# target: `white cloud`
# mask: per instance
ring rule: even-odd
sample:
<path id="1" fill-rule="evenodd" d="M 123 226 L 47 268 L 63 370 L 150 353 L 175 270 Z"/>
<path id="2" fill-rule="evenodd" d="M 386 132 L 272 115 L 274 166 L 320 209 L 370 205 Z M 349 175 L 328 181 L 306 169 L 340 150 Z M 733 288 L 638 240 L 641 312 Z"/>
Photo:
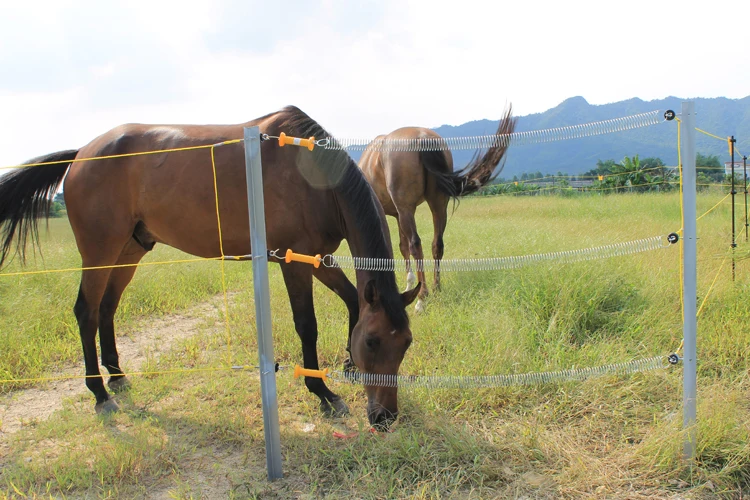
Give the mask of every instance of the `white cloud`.
<path id="1" fill-rule="evenodd" d="M 748 94 L 746 79 L 729 77 L 741 70 L 742 30 L 727 28 L 727 22 L 750 14 L 747 2 L 732 1 L 694 11 L 682 2 L 559 2 L 411 1 L 388 0 L 353 2 L 338 0 L 275 3 L 255 1 L 227 0 L 220 2 L 55 2 L 3 6 L 0 18 L 0 165 L 12 164 L 51 151 L 80 146 L 115 125 L 126 122 L 189 123 L 241 123 L 291 103 L 299 106 L 338 136 L 367 138 L 406 125 L 438 126 L 500 116 L 507 102 L 512 102 L 518 115 L 543 111 L 576 94 L 596 105 L 636 97 L 648 100 L 673 95 L 684 97 L 743 97 Z"/>

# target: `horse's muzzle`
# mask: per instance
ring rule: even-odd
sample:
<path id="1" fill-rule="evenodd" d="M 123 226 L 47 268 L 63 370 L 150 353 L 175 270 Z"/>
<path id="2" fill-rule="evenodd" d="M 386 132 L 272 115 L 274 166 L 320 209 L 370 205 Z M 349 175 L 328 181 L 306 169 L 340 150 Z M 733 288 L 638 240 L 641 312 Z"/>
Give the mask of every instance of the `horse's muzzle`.
<path id="1" fill-rule="evenodd" d="M 380 408 L 369 411 L 368 415 L 370 423 L 375 430 L 380 431 L 388 431 L 391 425 L 395 422 L 398 415 L 398 411 L 393 412 L 381 407 Z"/>

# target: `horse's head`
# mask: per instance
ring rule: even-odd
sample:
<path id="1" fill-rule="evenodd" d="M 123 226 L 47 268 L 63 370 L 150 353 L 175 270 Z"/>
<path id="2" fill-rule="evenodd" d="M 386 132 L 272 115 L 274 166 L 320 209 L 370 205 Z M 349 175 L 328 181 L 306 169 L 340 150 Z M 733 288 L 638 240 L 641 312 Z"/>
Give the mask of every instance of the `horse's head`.
<path id="1" fill-rule="evenodd" d="M 352 360 L 362 373 L 397 375 L 404 356 L 412 341 L 412 334 L 407 324 L 398 329 L 388 317 L 373 279 L 366 284 L 364 291 L 364 301 L 360 301 L 359 321 L 353 329 L 350 347 Z M 371 426 L 387 429 L 396 418 L 398 414 L 397 387 L 384 387 L 365 385 L 368 398 L 368 416 Z M 404 309 L 415 300 L 422 283 L 418 283 L 416 287 L 399 295 Z"/>

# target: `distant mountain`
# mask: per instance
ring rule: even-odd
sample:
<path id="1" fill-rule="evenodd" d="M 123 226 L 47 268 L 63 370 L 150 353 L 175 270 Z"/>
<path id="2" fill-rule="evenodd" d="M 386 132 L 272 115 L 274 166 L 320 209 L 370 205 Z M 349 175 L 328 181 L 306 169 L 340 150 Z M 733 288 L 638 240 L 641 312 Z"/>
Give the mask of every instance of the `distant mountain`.
<path id="1" fill-rule="evenodd" d="M 620 161 L 624 156 L 659 157 L 668 165 L 677 165 L 677 124 L 673 121 L 631 130 L 578 139 L 564 140 L 540 144 L 511 146 L 506 165 L 500 176 L 507 178 L 527 172 L 579 174 L 594 168 L 598 159 Z M 519 117 L 516 131 L 538 130 L 607 120 L 657 110 L 663 112 L 670 108 L 679 114 L 683 98 L 669 97 L 660 100 L 644 101 L 637 98 L 604 105 L 591 105 L 582 96 L 568 98 L 556 107 L 541 113 Z M 750 155 L 750 96 L 740 99 L 714 98 L 695 98 L 696 127 L 722 138 L 733 135 L 737 140 L 736 146 L 743 154 Z M 444 137 L 471 136 L 493 134 L 498 126 L 498 120 L 478 120 L 456 126 L 444 125 L 433 129 Z M 706 155 L 718 155 L 721 161 L 729 161 L 727 143 L 697 132 L 696 151 Z M 453 151 L 455 169 L 463 168 L 475 152 L 470 150 Z"/>

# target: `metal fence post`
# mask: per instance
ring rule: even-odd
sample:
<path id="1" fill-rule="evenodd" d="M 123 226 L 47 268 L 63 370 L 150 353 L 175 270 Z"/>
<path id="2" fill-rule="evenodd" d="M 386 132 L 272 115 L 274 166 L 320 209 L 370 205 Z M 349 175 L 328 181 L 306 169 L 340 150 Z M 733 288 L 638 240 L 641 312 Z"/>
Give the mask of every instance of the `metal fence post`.
<path id="1" fill-rule="evenodd" d="M 280 444 L 280 436 L 275 372 L 275 361 L 273 347 L 268 270 L 268 262 L 260 147 L 260 133 L 258 127 L 244 128 L 244 139 L 249 217 L 251 241 L 253 281 L 259 356 L 261 388 L 268 480 L 283 478 Z"/>
<path id="2" fill-rule="evenodd" d="M 696 201 L 695 105 L 693 101 L 684 101 L 682 105 L 681 118 L 685 128 L 684 139 L 682 143 L 683 175 L 683 187 L 682 198 L 684 210 L 683 259 L 684 280 L 683 285 L 684 308 L 683 327 L 684 348 L 683 357 L 683 429 L 687 432 L 683 450 L 684 458 L 691 460 L 695 458 L 697 433 L 696 418 L 697 382 L 697 352 L 696 345 L 697 323 L 697 254 Z"/>

